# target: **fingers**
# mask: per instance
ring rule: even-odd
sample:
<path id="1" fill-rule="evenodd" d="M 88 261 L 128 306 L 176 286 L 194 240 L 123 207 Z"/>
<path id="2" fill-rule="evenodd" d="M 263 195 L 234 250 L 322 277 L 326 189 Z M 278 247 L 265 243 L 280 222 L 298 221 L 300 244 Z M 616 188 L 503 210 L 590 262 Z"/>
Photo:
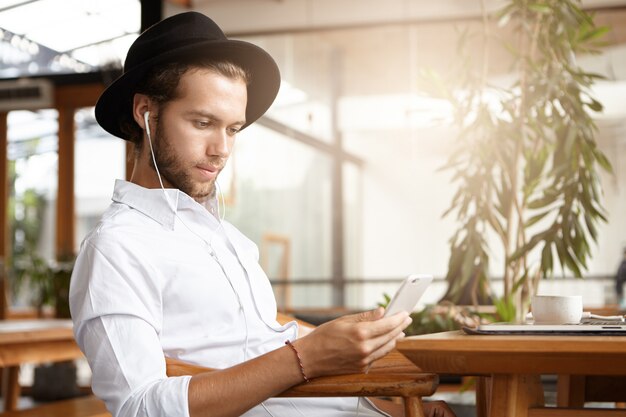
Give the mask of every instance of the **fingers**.
<path id="1" fill-rule="evenodd" d="M 376 308 L 376 309 L 359 313 L 354 316 L 355 320 L 359 322 L 366 322 L 378 320 L 384 316 L 385 308 L 381 307 Z"/>
<path id="2" fill-rule="evenodd" d="M 366 359 L 366 362 L 369 364 L 385 356 L 395 348 L 397 340 L 402 339 L 406 335 L 400 330 L 391 333 L 387 335 L 382 336 L 372 341 L 372 350 Z"/>
<path id="3" fill-rule="evenodd" d="M 412 322 L 407 313 L 401 313 L 388 317 L 383 317 L 384 309 L 380 308 L 373 310 L 344 317 L 323 324 L 318 327 L 309 335 L 298 340 L 305 363 L 310 368 L 308 372 L 314 376 L 343 373 L 362 372 L 374 361 L 384 356 L 395 347 L 396 340 L 404 336 L 402 330 Z"/>
<path id="4" fill-rule="evenodd" d="M 373 338 L 387 334 L 397 329 L 402 330 L 408 326 L 412 321 L 407 312 L 401 312 L 389 317 L 382 318 L 378 320 L 366 323 L 364 323 L 366 331 L 365 332 L 367 338 Z"/>
<path id="5" fill-rule="evenodd" d="M 397 339 L 404 337 L 403 331 L 412 321 L 408 313 L 402 312 L 392 316 L 379 319 L 375 321 L 363 321 L 356 324 L 355 329 L 356 340 L 359 340 L 362 344 L 362 351 L 367 352 L 363 360 L 368 366 L 374 361 L 384 356 L 395 347 L 395 343 Z M 378 309 L 362 313 L 361 318 L 374 317 L 384 313 L 384 309 Z"/>

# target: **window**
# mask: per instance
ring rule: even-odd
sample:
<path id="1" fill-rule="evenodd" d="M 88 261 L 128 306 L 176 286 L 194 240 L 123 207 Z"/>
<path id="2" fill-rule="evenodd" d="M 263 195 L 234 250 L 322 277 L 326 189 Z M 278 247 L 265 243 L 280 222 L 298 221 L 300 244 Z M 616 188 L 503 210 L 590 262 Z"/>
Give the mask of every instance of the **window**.
<path id="1" fill-rule="evenodd" d="M 96 224 L 111 202 L 111 197 L 115 179 L 125 179 L 125 141 L 112 136 L 103 130 L 95 120 L 94 107 L 78 109 L 75 114 L 76 133 L 75 148 L 75 175 L 74 179 L 75 201 L 75 250 L 78 251 L 79 245 L 86 235 Z"/>
<path id="2" fill-rule="evenodd" d="M 38 111 L 13 111 L 8 114 L 9 209 L 11 253 L 9 262 L 12 302 L 16 307 L 37 304 L 38 293 L 23 291 L 31 274 L 27 271 L 36 271 L 39 262 L 50 263 L 55 259 L 54 247 L 58 166 L 58 129 L 57 124 L 58 114 L 56 110 L 42 110 Z"/>

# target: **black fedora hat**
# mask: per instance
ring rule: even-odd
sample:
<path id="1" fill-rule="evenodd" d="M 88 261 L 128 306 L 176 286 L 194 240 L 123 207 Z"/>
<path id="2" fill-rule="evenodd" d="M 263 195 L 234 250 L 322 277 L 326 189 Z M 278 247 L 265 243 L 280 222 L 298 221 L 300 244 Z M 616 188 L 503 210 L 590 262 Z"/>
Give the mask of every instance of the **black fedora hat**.
<path id="1" fill-rule="evenodd" d="M 247 89 L 248 93 L 245 128 L 265 113 L 275 99 L 280 86 L 280 73 L 275 61 L 268 53 L 256 45 L 242 41 L 228 39 L 216 23 L 203 14 L 195 12 L 184 12 L 170 17 L 150 27 L 139 36 L 129 49 L 124 65 L 124 72 L 102 94 L 96 103 L 95 112 L 97 121 L 106 131 L 120 138 L 127 139 L 119 126 L 124 117 L 130 117 L 132 110 L 132 100 L 137 83 L 142 80 L 150 69 L 162 64 L 195 57 L 225 59 L 242 67 L 252 75 Z"/>

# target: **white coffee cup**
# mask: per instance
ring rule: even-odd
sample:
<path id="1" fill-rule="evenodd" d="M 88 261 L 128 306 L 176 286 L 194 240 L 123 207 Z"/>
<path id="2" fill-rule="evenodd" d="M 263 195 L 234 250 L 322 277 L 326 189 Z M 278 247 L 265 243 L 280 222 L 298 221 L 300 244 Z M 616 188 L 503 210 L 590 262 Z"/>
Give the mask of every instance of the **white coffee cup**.
<path id="1" fill-rule="evenodd" d="M 582 296 L 540 295 L 534 295 L 531 306 L 533 319 L 535 324 L 574 324 L 579 323 L 582 317 L 583 310 L 582 305 Z"/>

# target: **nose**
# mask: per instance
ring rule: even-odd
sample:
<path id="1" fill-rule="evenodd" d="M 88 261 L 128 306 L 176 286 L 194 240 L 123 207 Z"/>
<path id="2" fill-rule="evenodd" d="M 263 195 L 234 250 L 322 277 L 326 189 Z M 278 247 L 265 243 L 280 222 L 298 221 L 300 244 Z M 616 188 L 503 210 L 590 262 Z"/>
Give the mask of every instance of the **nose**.
<path id="1" fill-rule="evenodd" d="M 228 134 L 225 129 L 218 129 L 215 133 L 211 139 L 208 147 L 207 148 L 207 156 L 218 156 L 224 158 L 228 158 L 231 152 L 232 148 L 232 138 Z"/>

